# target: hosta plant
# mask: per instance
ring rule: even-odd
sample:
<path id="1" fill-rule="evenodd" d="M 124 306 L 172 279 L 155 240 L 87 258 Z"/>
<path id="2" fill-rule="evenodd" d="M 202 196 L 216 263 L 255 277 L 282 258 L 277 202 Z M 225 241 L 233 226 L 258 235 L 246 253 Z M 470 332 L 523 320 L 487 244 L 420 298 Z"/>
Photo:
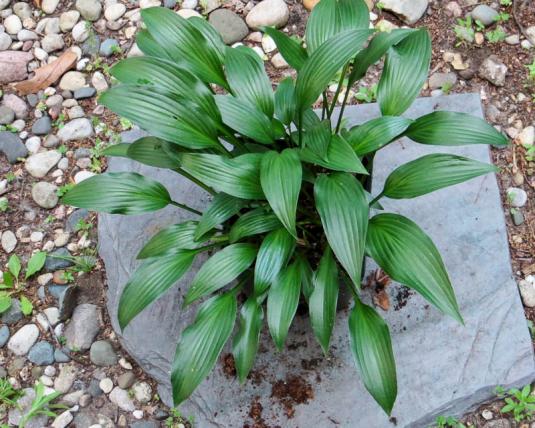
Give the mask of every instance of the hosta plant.
<path id="1" fill-rule="evenodd" d="M 108 148 L 107 155 L 126 157 L 185 176 L 214 196 L 204 213 L 173 199 L 162 184 L 133 172 L 107 173 L 87 179 L 70 190 L 63 199 L 66 204 L 114 214 L 138 214 L 161 209 L 170 204 L 191 212 L 191 220 L 165 228 L 148 241 L 139 254 L 140 265 L 127 284 L 119 303 L 118 316 L 122 328 L 180 279 L 200 254 L 207 252 L 211 255 L 199 270 L 177 308 L 201 302 L 194 322 L 182 332 L 172 370 L 172 387 L 176 406 L 188 397 L 209 373 L 230 336 L 238 377 L 243 382 L 253 366 L 262 326 L 266 322 L 276 347 L 281 351 L 299 304 L 307 304 L 311 330 L 327 355 L 341 285 L 349 287 L 354 303 L 348 319 L 348 338 L 358 370 L 367 389 L 387 413 L 391 412 L 397 393 L 395 364 L 388 327 L 377 311 L 360 300 L 364 255 L 371 257 L 391 278 L 415 290 L 442 312 L 462 322 L 455 296 L 440 255 L 428 236 L 413 221 L 400 215 L 382 212 L 380 198 L 413 198 L 497 170 L 494 166 L 450 154 L 427 154 L 392 171 L 380 193 L 372 196 L 370 182 L 375 152 L 402 136 L 426 145 L 507 144 L 507 140 L 486 122 L 466 114 L 438 111 L 413 120 L 401 117 L 422 89 L 428 73 L 432 47 L 426 29 L 399 29 L 388 33 L 369 30 L 369 13 L 364 0 L 323 0 L 314 8 L 307 25 L 304 45 L 272 27 L 263 29 L 276 43 L 281 54 L 296 71 L 296 78 L 287 77 L 274 88 L 257 53 L 246 46 L 228 47 L 205 20 L 198 18 L 184 19 L 166 8 L 149 8 L 141 11 L 145 28 L 137 35 L 137 44 L 146 56 L 123 59 L 110 72 L 119 83 L 101 95 L 99 102 L 147 131 L 152 136 Z M 382 56 L 386 58 L 376 93 L 382 116 L 345 130 L 342 118 L 350 90 Z M 325 90 L 334 78 L 339 79 L 338 90 L 331 99 Z M 335 109 L 337 99 L 343 99 L 340 109 Z"/>

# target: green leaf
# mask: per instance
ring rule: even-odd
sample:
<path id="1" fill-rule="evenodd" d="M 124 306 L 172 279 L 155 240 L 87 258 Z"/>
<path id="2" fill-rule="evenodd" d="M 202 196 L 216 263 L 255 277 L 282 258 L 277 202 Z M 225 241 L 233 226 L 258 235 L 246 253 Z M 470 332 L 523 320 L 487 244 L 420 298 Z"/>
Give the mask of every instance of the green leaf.
<path id="1" fill-rule="evenodd" d="M 258 153 L 245 154 L 231 159 L 222 156 L 209 154 L 183 153 L 180 157 L 182 164 L 182 168 L 196 178 L 217 191 L 226 193 L 239 198 L 248 199 L 265 199 L 260 183 L 260 163 L 262 158 L 262 154 Z"/>
<path id="2" fill-rule="evenodd" d="M 209 208 L 203 213 L 194 236 L 196 240 L 200 239 L 204 235 L 211 230 L 236 214 L 245 206 L 246 202 L 244 199 L 240 199 L 223 193 L 219 193 L 214 198 Z"/>
<path id="3" fill-rule="evenodd" d="M 197 300 L 220 289 L 233 281 L 251 265 L 256 257 L 257 249 L 253 244 L 239 243 L 230 245 L 219 251 L 207 260 L 196 274 L 184 299 L 184 304 L 188 305 Z"/>
<path id="4" fill-rule="evenodd" d="M 126 214 L 130 215 L 159 210 L 168 205 L 171 201 L 169 193 L 160 183 L 136 173 L 119 172 L 117 173 L 106 173 L 92 177 L 79 183 L 61 199 L 64 204 L 90 209 L 95 211 L 116 214 Z"/>
<path id="5" fill-rule="evenodd" d="M 504 146 L 508 144 L 508 139 L 489 124 L 482 119 L 468 114 L 442 111 L 437 111 L 421 117 L 415 120 L 406 132 L 406 135 L 413 140 L 423 144 L 452 146 L 478 144 L 490 144 L 498 146 Z"/>
<path id="6" fill-rule="evenodd" d="M 232 331 L 235 321 L 237 310 L 236 296 L 232 292 L 211 298 L 202 304 L 193 323 L 184 330 L 177 347 L 173 364 L 171 377 L 174 403 L 176 407 L 190 395 L 214 367 L 218 357 L 222 350 Z"/>
<path id="7" fill-rule="evenodd" d="M 278 275 L 281 270 L 287 263 L 295 247 L 295 239 L 289 234 L 285 228 L 279 228 L 269 233 L 264 239 L 259 249 L 255 266 L 254 281 L 254 293 L 256 297 L 260 296 L 267 290 Z"/>
<path id="8" fill-rule="evenodd" d="M 189 149 L 220 149 L 220 144 L 218 140 L 218 118 L 209 114 L 194 103 L 182 97 L 178 97 L 161 89 L 149 85 L 141 86 L 122 84 L 113 87 L 100 95 L 99 103 L 137 124 L 154 136 Z"/>
<path id="9" fill-rule="evenodd" d="M 299 155 L 301 159 L 305 162 L 316 164 L 335 171 L 348 172 L 368 175 L 368 172 L 355 152 L 343 137 L 335 135 L 332 138 L 327 150 L 326 158 L 321 158 L 310 149 L 306 148 L 301 149 Z"/>
<path id="10" fill-rule="evenodd" d="M 271 144 L 275 140 L 275 136 L 270 118 L 251 104 L 243 99 L 239 99 L 230 95 L 216 95 L 216 103 L 221 113 L 223 121 L 226 125 L 247 137 L 251 138 L 260 143 L 267 144 Z"/>
<path id="11" fill-rule="evenodd" d="M 440 254 L 431 240 L 414 222 L 400 215 L 386 213 L 377 215 L 370 220 L 367 238 L 367 252 L 392 279 L 406 285 L 415 290 L 440 310 L 462 323 L 462 320 L 451 284 Z"/>
<path id="12" fill-rule="evenodd" d="M 197 249 L 205 241 L 195 241 L 194 234 L 199 223 L 195 221 L 187 221 L 182 223 L 170 226 L 162 230 L 152 237 L 146 245 L 141 250 L 137 257 L 139 259 L 145 259 L 153 257 L 160 257 L 179 253 L 183 250 L 190 250 Z"/>
<path id="13" fill-rule="evenodd" d="M 15 284 L 15 278 L 11 272 L 7 271 L 3 273 L 3 282 L 4 283 L 0 284 L 0 289 L 12 289 Z"/>
<path id="14" fill-rule="evenodd" d="M 291 235 L 297 238 L 296 225 L 296 213 L 298 200 L 301 187 L 302 177 L 302 169 L 298 154 L 293 149 L 286 149 L 280 153 L 273 151 L 265 153 L 262 160 L 260 172 L 260 180 L 263 191 L 273 211 Z"/>
<path id="15" fill-rule="evenodd" d="M 133 273 L 125 287 L 120 299 L 118 311 L 118 317 L 120 328 L 124 329 L 133 318 L 163 294 L 184 275 L 191 265 L 197 252 L 194 250 L 183 250 L 172 254 L 163 256 L 156 258 L 151 258 L 143 261 L 139 268 Z"/>
<path id="16" fill-rule="evenodd" d="M 230 242 L 235 242 L 243 238 L 263 233 L 269 232 L 282 226 L 278 218 L 273 212 L 263 207 L 259 207 L 244 214 L 234 223 L 229 233 Z"/>
<path id="17" fill-rule="evenodd" d="M 8 263 L 8 268 L 12 275 L 16 278 L 19 276 L 21 269 L 21 262 L 19 258 L 16 254 L 14 254 L 9 258 Z"/>
<path id="18" fill-rule="evenodd" d="M 131 144 L 127 143 L 120 143 L 116 144 L 113 144 L 107 147 L 102 151 L 102 155 L 110 157 L 121 157 L 128 158 L 128 148 L 129 148 Z"/>
<path id="19" fill-rule="evenodd" d="M 365 30 L 369 28 L 369 10 L 366 4 L 363 0 L 323 0 L 315 6 L 311 13 L 307 23 L 305 36 L 307 43 L 307 51 L 312 54 L 315 51 L 328 40 L 342 32 L 349 30 Z"/>
<path id="20" fill-rule="evenodd" d="M 366 388 L 386 413 L 390 416 L 397 394 L 397 387 L 396 370 L 389 329 L 386 323 L 373 308 L 362 303 L 356 298 L 354 307 L 351 312 L 348 320 L 351 349 L 362 380 Z"/>
<path id="21" fill-rule="evenodd" d="M 10 296 L 6 294 L 1 294 L 0 292 L 0 314 L 4 313 L 5 312 L 10 309 L 12 302 L 12 300 Z"/>
<path id="22" fill-rule="evenodd" d="M 43 251 L 38 251 L 33 254 L 28 262 L 25 275 L 25 279 L 27 279 L 42 269 L 46 261 L 47 253 Z"/>
<path id="23" fill-rule="evenodd" d="M 297 310 L 301 289 L 301 271 L 300 267 L 297 263 L 293 263 L 281 272 L 273 283 L 269 290 L 267 302 L 267 319 L 270 332 L 273 339 L 279 351 L 283 348 L 290 326 Z"/>
<path id="24" fill-rule="evenodd" d="M 296 263 L 301 271 L 300 276 L 301 274 L 301 279 L 302 291 L 303 295 L 308 304 L 310 296 L 312 293 L 314 288 L 313 281 L 314 272 L 313 271 L 308 260 L 304 256 L 299 255 L 296 259 Z"/>
<path id="25" fill-rule="evenodd" d="M 164 48 L 158 44 L 149 32 L 145 29 L 141 29 L 137 32 L 136 39 L 136 43 L 141 51 L 148 57 L 155 57 L 161 59 L 172 60 L 172 58 L 168 52 Z"/>
<path id="26" fill-rule="evenodd" d="M 383 115 L 397 116 L 405 112 L 419 94 L 427 78 L 431 57 L 431 41 L 427 30 L 419 29 L 406 36 L 403 40 L 389 50 L 378 86 L 377 99 Z"/>
<path id="27" fill-rule="evenodd" d="M 206 19 L 196 16 L 191 16 L 193 17 L 187 18 L 188 22 L 192 24 L 205 38 L 208 44 L 213 48 L 215 52 L 222 61 L 224 57 L 226 50 L 226 46 L 219 32 L 211 25 L 210 25 Z"/>
<path id="28" fill-rule="evenodd" d="M 326 161 L 329 158 L 328 151 L 331 140 L 333 137 L 331 128 L 331 124 L 329 120 L 324 120 L 306 129 L 302 136 L 303 147 L 311 151 L 314 155 Z"/>
<path id="29" fill-rule="evenodd" d="M 369 153 L 376 151 L 390 143 L 402 135 L 412 122 L 411 120 L 400 117 L 392 116 L 383 116 L 372 120 L 360 125 L 352 128 L 343 134 L 345 138 L 358 156 L 362 156 Z"/>
<path id="30" fill-rule="evenodd" d="M 264 314 L 262 306 L 257 303 L 255 299 L 249 298 L 243 305 L 240 312 L 239 327 L 233 339 L 233 353 L 236 369 L 240 383 L 244 382 L 253 366 L 255 358 L 258 348 L 260 335 Z"/>
<path id="31" fill-rule="evenodd" d="M 213 83 L 227 87 L 219 52 L 214 47 L 212 39 L 208 39 L 194 25 L 167 8 L 155 7 L 140 10 L 143 21 L 154 40 L 167 52 L 169 56 L 179 64 L 201 78 L 205 83 Z"/>
<path id="32" fill-rule="evenodd" d="M 341 33 L 333 37 L 321 45 L 306 61 L 298 76 L 296 86 L 297 111 L 302 112 L 316 101 L 321 93 L 330 82 L 337 72 L 358 52 L 371 32 L 368 30 L 349 30 Z"/>
<path id="33" fill-rule="evenodd" d="M 20 299 L 20 304 L 21 312 L 26 316 L 28 316 L 32 314 L 33 310 L 33 305 L 29 299 L 25 296 L 21 296 Z"/>
<path id="34" fill-rule="evenodd" d="M 493 165 L 480 162 L 463 157 L 449 154 L 429 154 L 407 163 L 394 170 L 387 178 L 382 194 L 390 198 L 397 199 L 405 199 L 417 197 L 446 187 L 454 185 L 491 172 L 496 172 L 500 170 Z"/>
<path id="35" fill-rule="evenodd" d="M 338 270 L 331 249 L 327 247 L 322 257 L 317 271 L 313 277 L 313 289 L 308 300 L 310 319 L 312 328 L 317 339 L 320 344 L 325 355 L 327 355 L 331 336 L 336 316 L 336 310 L 339 290 L 338 279 Z"/>
<path id="36" fill-rule="evenodd" d="M 263 27 L 262 30 L 273 39 L 280 53 L 289 65 L 297 71 L 299 71 L 308 57 L 307 51 L 304 49 L 298 41 L 282 32 L 272 27 Z"/>
<path id="37" fill-rule="evenodd" d="M 350 87 L 358 80 L 364 77 L 369 67 L 379 61 L 388 50 L 392 46 L 397 44 L 415 30 L 409 29 L 395 29 L 390 32 L 379 32 L 374 36 L 367 47 L 358 53 L 353 64 L 353 68 L 348 80 L 348 87 Z"/>
<path id="38" fill-rule="evenodd" d="M 335 173 L 330 175 L 321 174 L 316 181 L 314 189 L 316 204 L 328 242 L 338 260 L 347 272 L 356 287 L 360 289 L 362 266 L 364 254 L 369 211 L 366 195 L 359 181 L 352 175 L 345 173 Z"/>
<path id="39" fill-rule="evenodd" d="M 227 48 L 224 62 L 227 79 L 232 93 L 236 98 L 254 106 L 269 118 L 273 117 L 274 109 L 274 100 L 272 87 L 268 76 L 265 71 L 263 62 L 255 51 L 245 46 L 235 48 Z"/>
<path id="40" fill-rule="evenodd" d="M 295 112 L 295 82 L 291 77 L 287 77 L 279 83 L 274 96 L 275 108 L 275 115 L 280 121 L 286 125 L 289 125 L 293 120 Z"/>

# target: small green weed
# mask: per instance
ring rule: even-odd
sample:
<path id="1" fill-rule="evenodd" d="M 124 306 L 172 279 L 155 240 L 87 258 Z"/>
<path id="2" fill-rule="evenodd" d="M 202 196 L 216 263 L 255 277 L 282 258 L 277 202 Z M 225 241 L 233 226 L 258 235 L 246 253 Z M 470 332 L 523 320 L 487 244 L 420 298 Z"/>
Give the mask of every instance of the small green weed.
<path id="1" fill-rule="evenodd" d="M 0 378 L 0 404 L 5 405 L 9 407 L 13 407 L 16 405 L 16 401 L 23 395 L 22 391 L 14 389 L 10 382 L 9 382 L 7 378 Z"/>
<path id="2" fill-rule="evenodd" d="M 457 420 L 456 418 L 452 417 L 450 417 L 440 416 L 436 418 L 435 425 L 436 428 L 466 428 L 466 425 L 465 425 Z"/>
<path id="3" fill-rule="evenodd" d="M 487 31 L 485 35 L 487 39 L 490 43 L 497 43 L 503 41 L 507 37 L 507 33 L 501 27 L 497 27 L 497 28 L 493 30 Z"/>
<path id="4" fill-rule="evenodd" d="M 35 397 L 28 412 L 23 416 L 19 424 L 19 428 L 24 428 L 29 421 L 40 415 L 45 415 L 54 418 L 58 415 L 52 410 L 67 409 L 67 406 L 51 403 L 62 394 L 55 391 L 48 394 L 45 393 L 45 386 L 39 382 L 34 388 L 36 396 Z"/>
<path id="5" fill-rule="evenodd" d="M 360 101 L 365 103 L 369 103 L 374 102 L 377 98 L 377 90 L 378 84 L 373 85 L 369 87 L 365 86 L 359 86 L 358 90 L 355 95 L 355 98 Z"/>
<path id="6" fill-rule="evenodd" d="M 10 183 L 12 182 L 17 178 L 14 172 L 10 171 L 5 174 L 5 178 L 9 184 Z"/>
<path id="7" fill-rule="evenodd" d="M 67 192 L 73 188 L 74 188 L 74 184 L 73 183 L 69 183 L 59 187 L 56 191 L 57 196 L 60 197 L 64 196 Z"/>
<path id="8" fill-rule="evenodd" d="M 501 410 L 502 413 L 512 413 L 515 421 L 519 422 L 525 419 L 531 418 L 534 414 L 535 410 L 535 396 L 531 395 L 531 385 L 528 384 L 520 390 L 516 388 L 512 388 L 507 391 L 507 393 L 503 387 L 496 387 L 495 391 L 499 398 L 503 398 L 506 404 Z"/>
<path id="9" fill-rule="evenodd" d="M 7 197 L 0 197 L 0 212 L 5 212 L 7 211 L 9 207 L 9 203 Z"/>

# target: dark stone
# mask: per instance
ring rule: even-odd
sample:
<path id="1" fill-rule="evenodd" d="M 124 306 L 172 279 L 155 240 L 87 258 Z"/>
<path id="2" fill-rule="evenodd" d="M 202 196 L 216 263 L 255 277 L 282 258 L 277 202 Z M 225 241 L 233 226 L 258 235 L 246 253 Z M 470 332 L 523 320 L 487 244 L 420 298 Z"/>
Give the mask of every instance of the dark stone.
<path id="1" fill-rule="evenodd" d="M 35 107 L 38 103 L 39 102 L 39 98 L 37 94 L 30 94 L 26 97 L 28 102 L 31 107 Z"/>
<path id="2" fill-rule="evenodd" d="M 83 42 L 81 46 L 82 54 L 88 56 L 95 56 L 98 54 L 100 46 L 100 37 L 97 35 L 93 33 L 85 42 Z"/>
<path id="3" fill-rule="evenodd" d="M 516 209 L 514 209 L 511 214 L 512 219 L 515 226 L 519 226 L 523 224 L 525 220 L 524 216 L 520 210 Z"/>
<path id="4" fill-rule="evenodd" d="M 7 342 L 9 340 L 10 334 L 9 328 L 5 325 L 1 327 L 0 328 L 0 348 L 2 348 Z"/>
<path id="5" fill-rule="evenodd" d="M 74 98 L 78 100 L 79 99 L 83 99 L 90 98 L 94 96 L 96 92 L 96 89 L 92 87 L 82 87 L 84 88 L 77 89 L 74 93 Z"/>
<path id="6" fill-rule="evenodd" d="M 83 208 L 74 211 L 70 214 L 68 218 L 66 223 L 66 227 L 67 231 L 71 232 L 75 232 L 76 231 L 76 227 L 80 220 L 84 219 L 84 220 L 88 218 L 90 214 L 90 213 L 87 209 Z"/>
<path id="7" fill-rule="evenodd" d="M 76 307 L 78 297 L 80 290 L 79 286 L 72 285 L 67 287 L 60 295 L 59 302 L 60 320 L 64 321 L 70 318 L 75 307 Z"/>
<path id="8" fill-rule="evenodd" d="M 54 363 L 54 350 L 53 346 L 49 343 L 45 341 L 40 341 L 33 345 L 28 354 L 28 359 L 33 363 L 40 366 L 43 365 L 49 365 Z"/>
<path id="9" fill-rule="evenodd" d="M 99 385 L 99 380 L 97 379 L 92 379 L 89 384 L 87 393 L 88 392 L 92 397 L 97 397 L 102 395 L 104 393 L 103 392 Z"/>
<path id="10" fill-rule="evenodd" d="M 105 40 L 104 40 L 100 46 L 100 50 L 99 51 L 101 56 L 106 57 L 113 55 L 115 47 L 119 47 L 119 45 L 118 41 L 114 39 L 109 38 Z"/>
<path id="11" fill-rule="evenodd" d="M 56 349 L 54 352 L 54 358 L 57 363 L 66 363 L 70 361 L 71 360 L 68 354 L 68 350 L 64 349 Z"/>
<path id="12" fill-rule="evenodd" d="M 91 156 L 91 152 L 88 148 L 80 147 L 82 148 L 77 148 L 74 153 L 74 158 L 77 160 L 83 158 L 87 158 Z"/>
<path id="13" fill-rule="evenodd" d="M 18 162 L 19 158 L 25 158 L 29 152 L 18 135 L 8 131 L 0 131 L 0 152 L 4 153 L 7 158 L 8 162 L 12 164 Z"/>
<path id="14" fill-rule="evenodd" d="M 10 307 L 7 311 L 2 314 L 1 321 L 4 324 L 11 325 L 16 323 L 23 318 L 23 314 L 20 308 L 20 301 L 17 299 L 13 299 Z"/>
<path id="15" fill-rule="evenodd" d="M 48 271 L 54 271 L 67 268 L 73 266 L 74 262 L 68 258 L 72 257 L 68 250 L 65 248 L 60 248 L 48 254 L 45 263 L 45 269 Z"/>
<path id="16" fill-rule="evenodd" d="M 45 135 L 49 133 L 52 127 L 51 117 L 47 116 L 43 116 L 35 121 L 32 126 L 32 133 L 36 135 Z"/>
<path id="17" fill-rule="evenodd" d="M 166 419 L 169 417 L 169 413 L 163 409 L 157 409 L 153 415 L 156 420 L 161 421 Z"/>

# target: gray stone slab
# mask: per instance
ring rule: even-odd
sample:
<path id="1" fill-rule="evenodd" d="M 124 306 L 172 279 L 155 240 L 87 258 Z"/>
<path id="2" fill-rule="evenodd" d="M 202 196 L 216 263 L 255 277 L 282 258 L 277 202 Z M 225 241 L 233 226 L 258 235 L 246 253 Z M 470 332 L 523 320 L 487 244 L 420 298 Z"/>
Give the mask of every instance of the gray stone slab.
<path id="1" fill-rule="evenodd" d="M 510 264 L 504 217 L 495 176 L 490 175 L 407 202 L 383 200 L 387 210 L 402 213 L 415 221 L 432 237 L 442 254 L 454 285 L 466 325 L 462 326 L 442 315 L 413 292 L 402 298 L 404 307 L 383 314 L 390 324 L 398 369 L 399 395 L 392 413 L 399 427 L 426 427 L 439 415 L 458 415 L 492 397 L 495 385 L 523 385 L 535 378 L 535 366 L 532 345 Z M 194 415 L 202 428 L 240 426 L 247 422 L 251 403 L 256 396 L 263 407 L 263 418 L 269 426 L 298 427 L 360 427 L 389 428 L 394 426 L 365 390 L 354 367 L 347 340 L 347 308 L 339 313 L 333 336 L 331 355 L 325 360 L 313 336 L 306 316 L 298 316 L 293 324 L 285 352 L 276 353 L 265 328 L 262 334 L 261 351 L 255 364 L 256 376 L 241 387 L 235 379 L 226 377 L 219 362 L 214 371 L 181 408 L 183 415 Z M 181 311 L 178 304 L 193 274 L 189 275 L 135 320 L 120 336 L 125 349 L 160 383 L 159 393 L 170 404 L 169 370 L 176 343 L 182 329 L 194 315 L 193 310 Z M 154 214 L 132 217 L 101 215 L 99 223 L 100 249 L 108 274 L 108 306 L 114 327 L 117 331 L 116 308 L 121 289 L 136 265 L 135 254 L 159 228 L 184 220 L 190 216 L 171 207 Z M 378 193 L 389 171 L 404 162 L 434 151 L 451 152 L 489 162 L 489 152 L 486 146 L 451 148 L 422 146 L 404 139 L 379 152 L 374 173 L 374 193 Z M 111 171 L 135 170 L 160 180 L 178 200 L 202 208 L 209 198 L 193 185 L 169 172 L 138 165 L 123 159 L 112 159 L 109 165 Z M 437 109 L 452 110 L 482 116 L 479 97 L 473 94 L 418 99 L 407 113 L 407 117 L 417 117 Z M 306 404 L 295 405 L 293 418 L 287 420 L 282 404 L 271 396 L 273 383 L 295 375 L 311 385 L 315 397 Z M 379 115 L 378 106 L 371 104 L 346 109 L 350 124 L 358 124 Z M 388 289 L 394 305 L 404 293 L 401 286 L 395 284 Z"/>

